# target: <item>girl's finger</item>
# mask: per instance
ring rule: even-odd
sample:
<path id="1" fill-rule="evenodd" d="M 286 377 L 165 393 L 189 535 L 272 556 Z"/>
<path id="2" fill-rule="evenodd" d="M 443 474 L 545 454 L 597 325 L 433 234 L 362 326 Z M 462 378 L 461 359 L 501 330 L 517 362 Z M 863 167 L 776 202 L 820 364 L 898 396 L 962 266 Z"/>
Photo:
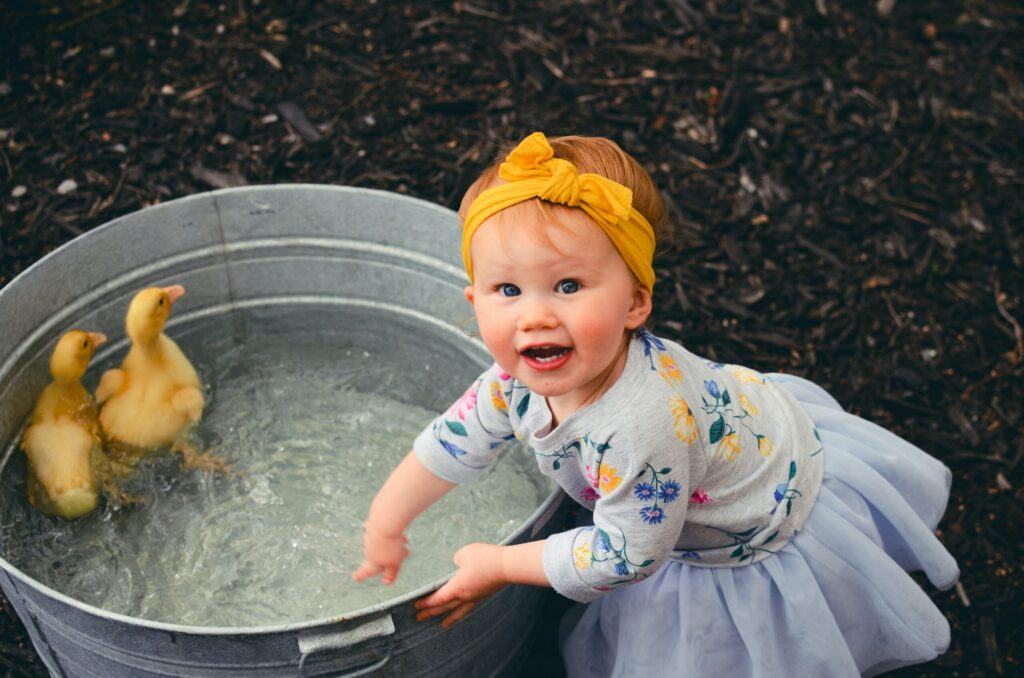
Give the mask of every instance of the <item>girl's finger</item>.
<path id="1" fill-rule="evenodd" d="M 476 606 L 476 602 L 471 602 L 463 604 L 459 607 L 442 622 L 442 627 L 447 629 L 455 623 L 459 621 L 463 618 Z"/>
<path id="2" fill-rule="evenodd" d="M 397 565 L 388 565 L 383 568 L 381 576 L 382 581 L 385 585 L 389 585 L 394 582 L 398 575 L 400 567 Z"/>
<path id="3" fill-rule="evenodd" d="M 374 563 L 364 560 L 357 570 L 353 572 L 352 577 L 357 582 L 362 581 L 376 574 L 381 571 L 381 567 Z"/>
<path id="4" fill-rule="evenodd" d="M 424 621 L 433 617 L 439 616 L 457 608 L 464 603 L 460 600 L 453 600 L 445 604 L 421 609 L 416 613 L 416 621 Z"/>
<path id="5" fill-rule="evenodd" d="M 446 604 L 456 599 L 457 595 L 454 590 L 450 586 L 446 584 L 432 594 L 415 602 L 416 609 L 422 609 Z"/>

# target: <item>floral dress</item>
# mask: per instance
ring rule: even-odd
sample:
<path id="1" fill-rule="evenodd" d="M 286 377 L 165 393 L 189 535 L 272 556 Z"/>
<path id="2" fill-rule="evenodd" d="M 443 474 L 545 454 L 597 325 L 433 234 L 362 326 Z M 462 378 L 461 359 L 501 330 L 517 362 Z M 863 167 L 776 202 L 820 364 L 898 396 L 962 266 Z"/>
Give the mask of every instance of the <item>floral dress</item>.
<path id="1" fill-rule="evenodd" d="M 433 421 L 414 442 L 419 460 L 438 477 L 458 483 L 474 480 L 493 463 L 503 444 L 515 437 L 531 447 L 540 468 L 578 502 L 592 511 L 594 524 L 549 536 L 543 548 L 545 575 L 559 594 L 585 603 L 623 585 L 643 580 L 669 560 L 710 567 L 734 567 L 762 561 L 784 546 L 803 525 L 819 491 L 823 469 L 822 446 L 812 421 L 789 392 L 748 368 L 708 361 L 641 329 L 631 341 L 624 370 L 614 385 L 596 401 L 554 426 L 547 402 L 495 365 L 486 371 L 447 412 Z"/>

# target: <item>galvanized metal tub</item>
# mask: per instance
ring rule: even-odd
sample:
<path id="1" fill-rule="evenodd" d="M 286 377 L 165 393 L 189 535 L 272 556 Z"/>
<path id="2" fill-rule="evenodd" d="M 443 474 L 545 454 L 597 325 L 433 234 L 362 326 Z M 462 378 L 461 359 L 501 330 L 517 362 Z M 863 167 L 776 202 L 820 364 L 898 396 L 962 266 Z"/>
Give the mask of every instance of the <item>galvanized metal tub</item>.
<path id="1" fill-rule="evenodd" d="M 171 320 L 184 333 L 196 318 L 262 308 L 331 306 L 354 314 L 386 313 L 415 332 L 434 359 L 474 374 L 488 362 L 482 345 L 462 331 L 468 313 L 460 292 L 466 281 L 459 258 L 457 217 L 449 209 L 400 195 L 367 189 L 309 185 L 283 185 L 229 189 L 187 197 L 121 217 L 80 237 L 42 259 L 0 291 L 0 443 L 7 452 L 0 462 L 0 474 L 10 470 L 18 453 L 13 443 L 32 406 L 33 396 L 46 384 L 48 353 L 59 334 L 75 325 L 121 337 L 124 310 L 133 293 L 144 286 L 182 283 L 189 291 L 188 311 Z M 54 676 L 110 678 L 146 676 L 451 675 L 513 675 L 526 656 L 548 592 L 539 588 L 509 587 L 488 599 L 452 629 L 442 630 L 437 622 L 416 623 L 411 602 L 441 585 L 440 581 L 375 607 L 353 611 L 339 610 L 336 617 L 275 626 L 236 628 L 197 627 L 154 622 L 112 613 L 75 600 L 45 586 L 0 557 L 0 586 L 22 619 L 42 660 Z M 503 544 L 545 537 L 558 527 L 564 505 L 559 492 L 554 492 Z M 119 350 L 124 344 L 112 343 L 105 351 Z M 260 330 L 239 325 L 239 333 Z"/>

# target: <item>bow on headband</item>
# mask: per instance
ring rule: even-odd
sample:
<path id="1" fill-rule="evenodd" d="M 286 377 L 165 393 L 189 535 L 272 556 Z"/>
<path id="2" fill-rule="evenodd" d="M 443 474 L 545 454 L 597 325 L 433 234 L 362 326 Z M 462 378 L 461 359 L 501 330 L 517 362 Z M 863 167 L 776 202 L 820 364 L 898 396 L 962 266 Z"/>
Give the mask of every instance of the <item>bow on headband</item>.
<path id="1" fill-rule="evenodd" d="M 574 163 L 556 157 L 543 132 L 534 132 L 519 144 L 499 167 L 499 176 L 507 182 L 487 189 L 474 200 L 466 215 L 462 238 L 462 251 L 465 267 L 471 281 L 473 277 L 470 246 L 473 235 L 486 219 L 504 209 L 533 198 L 581 209 L 597 223 L 608 236 L 630 269 L 645 288 L 652 292 L 655 279 L 652 263 L 655 241 L 653 229 L 645 217 L 632 207 L 632 190 L 601 175 L 589 173 L 580 174 Z"/>

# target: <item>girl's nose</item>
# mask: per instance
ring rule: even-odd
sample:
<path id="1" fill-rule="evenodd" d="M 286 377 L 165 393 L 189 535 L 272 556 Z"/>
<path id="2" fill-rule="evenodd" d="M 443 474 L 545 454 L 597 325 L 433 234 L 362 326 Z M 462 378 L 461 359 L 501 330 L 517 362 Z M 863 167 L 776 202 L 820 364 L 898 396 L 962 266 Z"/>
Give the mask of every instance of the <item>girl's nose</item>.
<path id="1" fill-rule="evenodd" d="M 558 320 L 550 305 L 543 300 L 534 299 L 527 301 L 522 305 L 517 324 L 517 329 L 523 331 L 555 328 L 558 324 Z"/>

